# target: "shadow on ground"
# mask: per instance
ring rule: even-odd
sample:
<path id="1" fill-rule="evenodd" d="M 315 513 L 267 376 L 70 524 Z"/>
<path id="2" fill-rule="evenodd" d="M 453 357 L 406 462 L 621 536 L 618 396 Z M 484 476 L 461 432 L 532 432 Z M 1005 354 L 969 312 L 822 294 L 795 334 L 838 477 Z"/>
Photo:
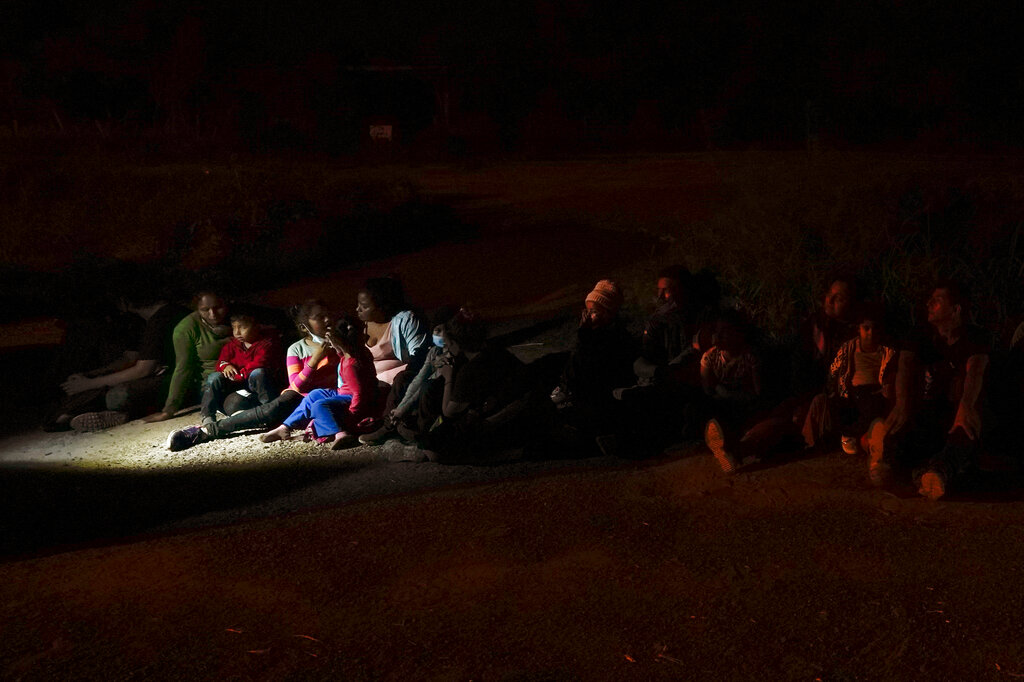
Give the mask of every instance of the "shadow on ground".
<path id="1" fill-rule="evenodd" d="M 192 516 L 244 507 L 301 489 L 335 477 L 353 473 L 369 464 L 365 462 L 331 460 L 327 463 L 291 462 L 254 467 L 232 466 L 186 470 L 111 471 L 74 468 L 3 469 L 0 473 L 0 489 L 6 491 L 0 503 L 0 512 L 5 528 L 0 544 L 0 557 L 55 553 L 94 543 L 131 542 L 135 536 L 157 527 Z"/>

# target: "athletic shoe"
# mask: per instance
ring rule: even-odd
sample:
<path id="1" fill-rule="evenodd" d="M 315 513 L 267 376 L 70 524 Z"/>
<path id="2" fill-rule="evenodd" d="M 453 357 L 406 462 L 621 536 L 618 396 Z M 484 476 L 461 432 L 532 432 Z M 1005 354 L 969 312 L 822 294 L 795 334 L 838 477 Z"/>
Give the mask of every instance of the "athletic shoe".
<path id="1" fill-rule="evenodd" d="M 173 451 L 181 451 L 189 448 L 193 446 L 210 440 L 210 437 L 204 432 L 200 426 L 190 426 L 185 428 L 173 431 L 169 435 L 166 444 L 167 449 Z"/>
<path id="2" fill-rule="evenodd" d="M 70 420 L 70 427 L 74 430 L 80 432 L 88 432 L 102 430 L 116 426 L 122 425 L 128 421 L 128 416 L 125 412 L 109 411 L 102 411 L 100 412 L 89 412 L 77 415 Z"/>
<path id="3" fill-rule="evenodd" d="M 406 444 L 413 444 L 417 443 L 420 433 L 412 429 L 403 424 L 397 424 L 397 432 L 400 438 L 405 441 Z"/>
<path id="4" fill-rule="evenodd" d="M 707 422 L 705 429 L 705 443 L 713 455 L 716 461 L 724 473 L 729 474 L 734 473 L 737 467 L 737 463 L 734 457 L 728 453 L 725 447 L 725 437 L 724 432 L 720 424 L 715 418 Z"/>
<path id="5" fill-rule="evenodd" d="M 932 501 L 935 501 L 943 497 L 946 491 L 946 484 L 945 477 L 940 473 L 933 470 L 929 470 L 922 475 L 919 482 L 919 494 Z"/>
<path id="6" fill-rule="evenodd" d="M 841 437 L 841 447 L 843 452 L 848 455 L 854 455 L 858 454 L 858 446 L 857 439 L 853 437 Z"/>
<path id="7" fill-rule="evenodd" d="M 392 438 L 396 433 L 396 426 L 390 419 L 385 419 L 383 425 L 375 431 L 361 435 L 358 439 L 359 443 L 370 446 L 377 446 Z"/>
<path id="8" fill-rule="evenodd" d="M 415 445 L 407 445 L 397 440 L 391 440 L 384 445 L 383 452 L 389 462 L 411 462 L 416 463 L 428 460 L 428 451 L 422 450 Z"/>
<path id="9" fill-rule="evenodd" d="M 887 432 L 884 420 L 876 418 L 871 424 L 868 431 L 869 451 L 869 462 L 868 473 L 870 482 L 874 485 L 880 487 L 888 484 L 891 476 L 891 470 L 888 464 L 884 462 L 884 440 Z"/>

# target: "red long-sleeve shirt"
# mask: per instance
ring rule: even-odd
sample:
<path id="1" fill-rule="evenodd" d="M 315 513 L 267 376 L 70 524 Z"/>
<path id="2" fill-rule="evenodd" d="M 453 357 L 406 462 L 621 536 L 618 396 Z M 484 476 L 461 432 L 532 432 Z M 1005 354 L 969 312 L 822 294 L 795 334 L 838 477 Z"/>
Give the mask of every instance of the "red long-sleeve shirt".
<path id="1" fill-rule="evenodd" d="M 279 345 L 274 337 L 268 336 L 253 343 L 249 348 L 245 348 L 242 342 L 233 337 L 221 349 L 216 370 L 221 373 L 228 364 L 235 366 L 239 373 L 232 379 L 238 381 L 245 381 L 254 369 L 262 368 L 274 373 L 283 364 L 283 360 Z"/>
<path id="2" fill-rule="evenodd" d="M 361 419 L 379 416 L 378 383 L 375 372 L 372 355 L 366 347 L 360 347 L 352 357 L 343 357 L 339 365 L 339 379 L 338 394 L 352 395 L 352 400 L 349 406 L 349 413 L 354 424 L 358 423 Z"/>

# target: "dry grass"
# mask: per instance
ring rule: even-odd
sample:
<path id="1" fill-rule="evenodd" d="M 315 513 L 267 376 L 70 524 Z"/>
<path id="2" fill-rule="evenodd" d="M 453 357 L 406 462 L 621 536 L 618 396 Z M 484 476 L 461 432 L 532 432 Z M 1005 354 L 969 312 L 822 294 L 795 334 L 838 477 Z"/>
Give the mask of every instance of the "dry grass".
<path id="1" fill-rule="evenodd" d="M 631 285 L 633 306 L 647 297 L 653 272 L 674 261 L 719 272 L 727 291 L 776 337 L 784 337 L 815 298 L 825 274 L 839 269 L 859 274 L 875 295 L 884 298 L 899 319 L 911 320 L 923 293 L 939 274 L 962 278 L 975 290 L 980 321 L 996 329 L 1020 310 L 1024 243 L 1019 239 L 1024 207 L 1024 158 L 876 154 L 872 153 L 720 153 L 594 158 L 562 161 L 481 163 L 474 167 L 428 166 L 349 166 L 333 160 L 160 154 L 156 161 L 135 150 L 88 149 L 65 142 L 35 145 L 0 139 L 0 258 L 11 268 L 54 271 L 83 258 L 103 257 L 153 263 L 169 260 L 188 269 L 255 268 L 283 277 L 281 263 L 307 260 L 316 251 L 331 253 L 316 268 L 370 259 L 398 246 L 408 249 L 443 237 L 459 221 L 494 229 L 516 230 L 524 225 L 583 226 L 653 234 L 661 241 L 648 260 L 615 273 Z"/>

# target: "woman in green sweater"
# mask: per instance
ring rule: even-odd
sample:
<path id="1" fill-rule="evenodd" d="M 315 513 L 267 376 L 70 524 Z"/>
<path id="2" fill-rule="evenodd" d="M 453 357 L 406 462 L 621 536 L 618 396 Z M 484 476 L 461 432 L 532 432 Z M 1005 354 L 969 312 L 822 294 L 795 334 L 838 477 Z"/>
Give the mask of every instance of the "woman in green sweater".
<path id="1" fill-rule="evenodd" d="M 169 419 L 188 401 L 197 401 L 199 389 L 207 376 L 215 370 L 221 348 L 231 337 L 231 326 L 226 324 L 228 309 L 224 299 L 212 292 L 200 292 L 194 300 L 196 310 L 180 321 L 174 329 L 172 337 L 175 354 L 175 362 L 166 401 L 162 410 L 145 418 L 145 422 L 157 422 Z"/>

